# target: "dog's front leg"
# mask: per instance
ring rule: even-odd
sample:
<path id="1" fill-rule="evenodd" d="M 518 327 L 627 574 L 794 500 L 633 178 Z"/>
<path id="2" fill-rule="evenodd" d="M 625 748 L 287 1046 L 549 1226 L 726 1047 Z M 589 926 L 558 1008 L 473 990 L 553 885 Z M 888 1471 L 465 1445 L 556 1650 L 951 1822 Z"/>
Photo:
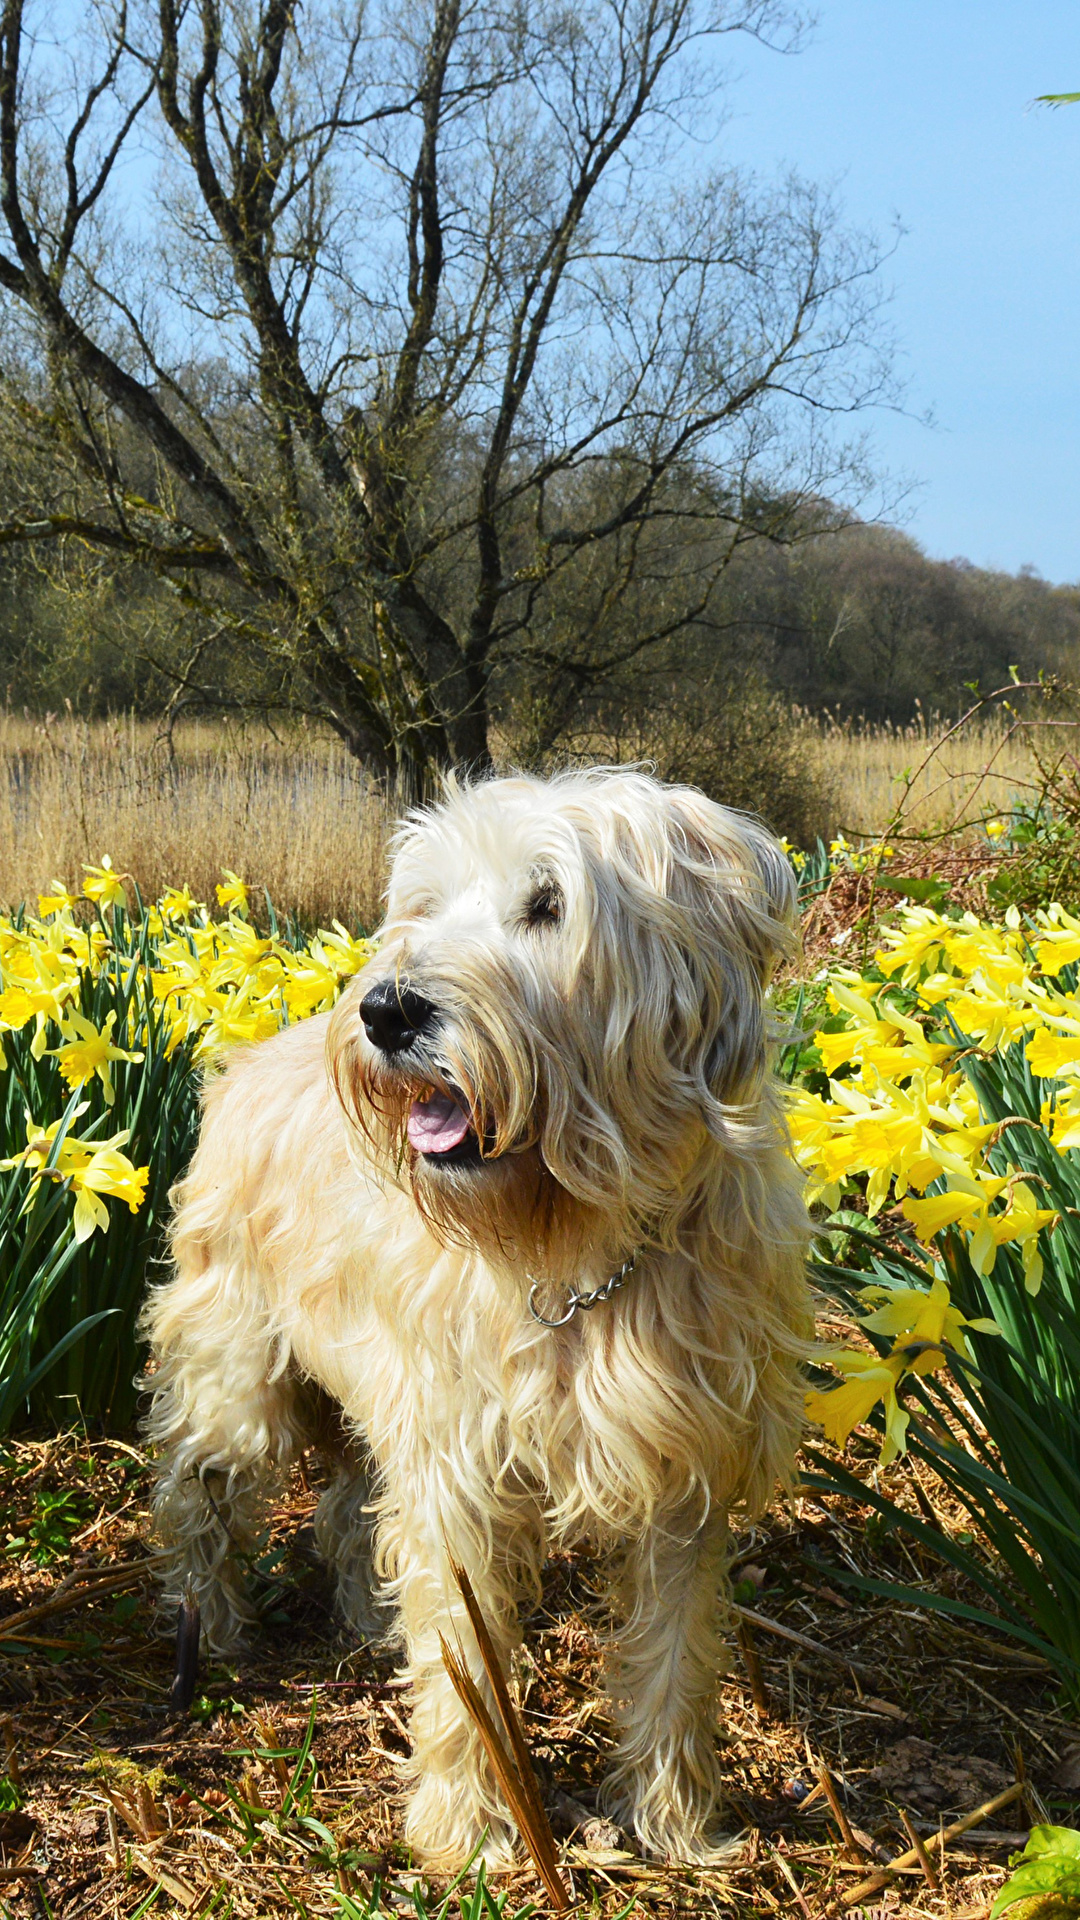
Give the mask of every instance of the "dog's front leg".
<path id="1" fill-rule="evenodd" d="M 235 1649 L 257 1617 L 246 1575 L 271 1501 L 306 1438 L 301 1392 L 293 1371 L 282 1368 L 251 1304 L 259 1300 L 257 1276 L 210 1261 L 200 1270 L 194 1261 L 180 1264 L 175 1278 L 152 1294 L 142 1323 L 152 1343 L 157 1369 L 148 1383 L 153 1395 L 144 1430 L 160 1451 L 153 1514 L 165 1616 L 170 1618 L 182 1597 L 192 1592 L 199 1605 L 204 1643 L 216 1653 Z"/>
<path id="2" fill-rule="evenodd" d="M 712 1825 L 722 1790 L 715 1740 L 715 1699 L 718 1682 L 729 1662 L 722 1635 L 727 1530 L 724 1515 L 710 1515 L 692 1531 L 677 1513 L 656 1521 L 650 1532 L 625 1552 L 615 1593 L 616 1613 L 622 1619 L 609 1654 L 608 1688 L 619 1736 L 616 1764 L 603 1787 L 604 1806 L 654 1854 L 685 1860 L 704 1859 L 716 1848 Z"/>
<path id="3" fill-rule="evenodd" d="M 451 1555 L 468 1574 L 504 1672 L 519 1639 L 518 1600 L 524 1579 L 535 1576 L 542 1554 L 540 1521 L 518 1511 L 513 1527 L 498 1510 L 481 1515 L 456 1507 L 454 1492 L 438 1474 L 390 1475 L 393 1501 L 379 1532 L 380 1561 L 391 1575 L 406 1645 L 408 1678 L 411 1684 L 412 1787 L 405 1834 L 420 1860 L 443 1867 L 460 1867 L 478 1847 L 491 1868 L 512 1864 L 514 1829 L 476 1730 L 456 1694 L 442 1659 L 439 1634 L 462 1653 L 497 1725 L 499 1717 L 451 1566 Z"/>

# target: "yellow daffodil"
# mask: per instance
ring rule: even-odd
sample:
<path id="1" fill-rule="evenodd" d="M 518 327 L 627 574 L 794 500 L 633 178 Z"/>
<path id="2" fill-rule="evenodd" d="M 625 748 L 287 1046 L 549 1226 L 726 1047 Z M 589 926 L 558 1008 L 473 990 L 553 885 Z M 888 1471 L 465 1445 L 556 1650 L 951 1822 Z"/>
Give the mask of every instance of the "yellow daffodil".
<path id="1" fill-rule="evenodd" d="M 833 1110 L 826 1137 L 808 1144 L 808 1151 L 797 1153 L 802 1163 L 815 1171 L 824 1186 L 867 1175 L 867 1201 L 870 1214 L 878 1213 L 889 1197 L 894 1184 L 899 1195 L 911 1187 L 922 1190 L 940 1175 L 942 1147 L 935 1137 L 921 1077 L 916 1075 L 910 1087 L 876 1087 L 871 1095 L 846 1081 L 830 1082 Z M 799 1147 L 796 1116 L 796 1143 Z"/>
<path id="2" fill-rule="evenodd" d="M 186 922 L 203 915 L 205 911 L 192 895 L 188 887 L 168 888 L 161 896 L 157 904 L 159 914 L 163 921 L 175 921 Z"/>
<path id="3" fill-rule="evenodd" d="M 352 937 L 340 922 L 334 920 L 331 932 L 321 931 L 312 944 L 312 953 L 325 957 L 327 962 L 342 978 L 352 976 L 364 966 L 372 956 L 373 946 L 369 939 Z"/>
<path id="4" fill-rule="evenodd" d="M 76 904 L 75 896 L 71 895 L 61 881 L 53 880 L 51 893 L 38 895 L 39 914 L 44 918 L 56 914 L 70 911 Z"/>
<path id="5" fill-rule="evenodd" d="M 1035 950 L 1036 963 L 1043 974 L 1056 977 L 1066 966 L 1080 959 L 1080 930 L 1068 929 L 1037 940 Z"/>
<path id="6" fill-rule="evenodd" d="M 962 990 L 949 996 L 948 1011 L 956 1025 L 965 1036 L 978 1041 L 988 1052 L 1020 1038 L 1036 1023 L 1027 995 L 1021 990 L 1011 990 L 1009 983 L 1002 985 L 985 974 L 976 973 Z"/>
<path id="7" fill-rule="evenodd" d="M 1020 1245 L 1026 1292 L 1032 1295 L 1037 1293 L 1042 1283 L 1044 1268 L 1038 1237 L 1041 1231 L 1056 1224 L 1059 1218 L 1057 1210 L 1038 1207 L 1034 1193 L 1026 1182 L 1020 1181 L 1013 1186 L 1010 1204 L 1006 1213 L 995 1217 L 990 1224 L 998 1244 L 1014 1243 Z"/>
<path id="8" fill-rule="evenodd" d="M 78 992 L 78 980 L 61 956 L 42 945 L 36 944 L 6 956 L 3 967 L 4 975 L 13 982 L 0 993 L 0 1030 L 19 1031 L 34 1020 L 35 1032 L 31 1045 L 32 1057 L 40 1059 L 47 1048 L 47 1021 L 61 1022 L 66 1006 Z"/>
<path id="9" fill-rule="evenodd" d="M 70 1010 L 61 1025 L 65 1043 L 49 1052 L 58 1060 L 62 1076 L 69 1087 L 76 1088 L 95 1076 L 102 1082 L 106 1104 L 112 1105 L 115 1097 L 110 1068 L 114 1061 L 142 1062 L 146 1055 L 141 1051 L 130 1051 L 113 1045 L 111 1037 L 116 1018 L 115 1010 L 109 1013 L 101 1030 L 76 1010 Z"/>
<path id="10" fill-rule="evenodd" d="M 936 1278 L 929 1289 L 870 1287 L 860 1290 L 860 1298 L 875 1309 L 860 1321 L 864 1328 L 894 1338 L 894 1354 L 906 1356 L 907 1369 L 923 1375 L 941 1364 L 947 1348 L 971 1359 L 964 1331 L 968 1329 L 996 1336 L 1002 1331 L 993 1320 L 983 1317 L 968 1319 L 952 1304 L 949 1286 L 940 1278 Z"/>
<path id="11" fill-rule="evenodd" d="M 1019 1244 L 1027 1292 L 1037 1293 L 1044 1273 L 1038 1239 L 1039 1232 L 1057 1222 L 1057 1210 L 1039 1207 L 1029 1185 L 1021 1180 L 983 1175 L 976 1178 L 953 1172 L 949 1177 L 951 1190 L 922 1200 L 904 1199 L 902 1211 L 922 1240 L 927 1241 L 951 1225 L 962 1224 L 969 1231 L 968 1253 L 975 1270 L 985 1277 L 992 1271 L 999 1245 Z M 991 1203 L 1008 1190 L 1008 1204 L 1002 1212 L 991 1212 Z"/>
<path id="12" fill-rule="evenodd" d="M 150 1167 L 137 1168 L 119 1149 L 129 1141 L 130 1133 L 125 1129 L 104 1142 L 82 1141 L 70 1133 L 56 1146 L 60 1120 L 40 1129 L 27 1114 L 26 1124 L 27 1146 L 22 1152 L 0 1162 L 0 1171 L 22 1166 L 33 1174 L 28 1195 L 30 1199 L 44 1177 L 69 1184 L 76 1197 L 73 1220 L 75 1239 L 82 1243 L 97 1229 L 108 1230 L 109 1216 L 102 1195 L 124 1200 L 134 1214 L 144 1203 Z M 87 1109 L 83 1102 L 71 1117 L 76 1118 Z"/>
<path id="13" fill-rule="evenodd" d="M 249 910 L 249 902 L 248 889 L 244 881 L 234 872 L 224 868 L 225 885 L 217 884 L 216 893 L 220 905 L 241 917 L 246 917 Z"/>
<path id="14" fill-rule="evenodd" d="M 862 872 L 873 866 L 879 866 L 883 860 L 892 857 L 894 848 L 881 842 L 870 842 L 865 844 L 856 852 L 849 856 L 853 871 Z"/>
<path id="15" fill-rule="evenodd" d="M 1063 1097 L 1059 1095 L 1053 1102 L 1047 1101 L 1042 1104 L 1042 1124 L 1049 1132 L 1054 1146 L 1061 1153 L 1080 1147 L 1080 1089 L 1075 1089 Z"/>
<path id="16" fill-rule="evenodd" d="M 887 1464 L 905 1449 L 909 1417 L 897 1400 L 897 1385 L 906 1369 L 902 1356 L 891 1355 L 884 1358 L 859 1351 L 846 1349 L 828 1356 L 845 1376 L 841 1384 L 825 1390 L 812 1390 L 805 1395 L 805 1411 L 807 1419 L 822 1426 L 826 1437 L 834 1446 L 843 1447 L 854 1428 L 866 1421 L 876 1405 L 883 1403 L 886 1430 L 881 1452 L 881 1463 Z"/>
<path id="17" fill-rule="evenodd" d="M 39 1176 L 49 1158 L 62 1122 L 58 1119 L 43 1127 L 34 1122 L 30 1113 L 25 1111 L 26 1149 L 0 1162 L 0 1169 L 7 1170 L 19 1165 L 26 1167 Z M 62 1177 L 61 1165 L 65 1159 L 82 1150 L 82 1144 L 69 1132 L 61 1143 L 58 1152 L 57 1176 Z M 72 1123 L 88 1110 L 88 1102 L 83 1101 L 75 1107 L 71 1116 Z"/>
<path id="18" fill-rule="evenodd" d="M 149 1165 L 138 1168 L 123 1154 L 107 1143 L 95 1151 L 83 1166 L 73 1169 L 69 1176 L 76 1195 L 74 1214 L 74 1231 L 77 1242 L 86 1239 L 97 1228 L 108 1230 L 109 1216 L 101 1196 L 105 1195 L 124 1201 L 134 1215 L 144 1203 L 150 1171 Z M 125 1133 L 115 1138 L 126 1141 Z"/>
<path id="19" fill-rule="evenodd" d="M 340 984 L 340 975 L 322 959 L 313 953 L 307 965 L 290 968 L 281 992 L 291 1019 L 305 1018 L 316 1012 L 328 1010 L 336 1000 Z"/>
<path id="20" fill-rule="evenodd" d="M 956 1051 L 949 1043 L 930 1043 L 921 1025 L 894 1005 L 881 990 L 874 1002 L 864 993 L 857 993 L 842 977 L 834 977 L 830 984 L 829 1003 L 834 1013 L 846 1012 L 853 1017 L 845 1028 L 836 1032 L 819 1031 L 813 1036 L 826 1072 L 833 1075 L 839 1066 L 855 1061 L 873 1068 L 882 1079 L 904 1079 L 922 1067 L 936 1065 Z"/>
<path id="21" fill-rule="evenodd" d="M 221 888 L 229 918 L 215 921 L 187 887 L 170 888 L 146 912 L 144 929 L 151 946 L 149 965 L 125 957 L 124 966 L 135 969 L 140 989 L 148 987 L 166 1031 L 166 1053 L 191 1040 L 199 1057 L 213 1060 L 234 1044 L 261 1041 L 286 1024 L 332 1008 L 343 984 L 371 958 L 371 942 L 354 936 L 337 920 L 296 951 L 258 933 L 248 917 L 248 892 L 239 876 L 228 870 Z M 0 1039 L 32 1026 L 31 1055 L 55 1058 L 66 1083 L 75 1087 L 97 1077 L 110 1104 L 113 1100 L 112 1065 L 118 1060 L 141 1061 L 137 1013 L 130 1034 L 113 1033 L 117 1015 L 109 1014 L 100 1029 L 82 1014 L 79 1003 L 87 976 L 93 981 L 116 959 L 109 928 L 97 920 L 83 927 L 73 916 L 73 897 L 57 883 L 54 892 L 40 896 L 41 918 L 17 924 L 0 914 Z M 84 893 L 106 907 L 124 898 L 122 885 L 107 857 L 99 868 L 89 868 Z M 8 1053 L 0 1045 L 0 1074 L 9 1070 Z M 49 1035 L 52 1023 L 61 1029 L 58 1038 Z"/>
<path id="22" fill-rule="evenodd" d="M 1073 1032 L 1055 1031 L 1047 1027 L 1040 1027 L 1025 1048 L 1025 1056 L 1035 1076 L 1045 1078 L 1068 1077 L 1080 1070 L 1080 1031 Z"/>
<path id="23" fill-rule="evenodd" d="M 869 1287 L 860 1296 L 875 1308 L 861 1323 L 866 1329 L 893 1338 L 893 1347 L 885 1357 L 845 1348 L 825 1355 L 844 1377 L 840 1385 L 824 1390 L 813 1390 L 805 1396 L 806 1418 L 823 1426 L 827 1440 L 841 1448 L 851 1433 L 881 1402 L 885 1417 L 885 1433 L 880 1456 L 883 1465 L 905 1451 L 909 1418 L 897 1400 L 897 1388 L 906 1373 L 922 1377 L 947 1364 L 950 1353 L 971 1359 L 967 1331 L 996 1335 L 1001 1331 L 992 1319 L 968 1319 L 953 1306 L 948 1285 L 938 1277 L 929 1289 Z"/>
<path id="24" fill-rule="evenodd" d="M 106 854 L 98 867 L 84 863 L 86 875 L 82 889 L 83 895 L 102 908 L 109 906 L 126 906 L 126 893 L 122 880 L 114 871 L 110 857 Z"/>

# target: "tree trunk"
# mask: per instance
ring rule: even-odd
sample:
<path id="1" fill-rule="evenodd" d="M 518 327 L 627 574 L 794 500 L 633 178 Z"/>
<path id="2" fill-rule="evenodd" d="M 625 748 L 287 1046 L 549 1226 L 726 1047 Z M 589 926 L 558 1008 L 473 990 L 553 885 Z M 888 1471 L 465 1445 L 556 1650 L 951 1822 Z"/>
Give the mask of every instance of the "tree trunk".
<path id="1" fill-rule="evenodd" d="M 489 774 L 494 769 L 489 736 L 490 720 L 488 701 L 488 670 L 485 662 L 470 659 L 466 654 L 461 679 L 464 699 L 449 728 L 454 767 L 473 777 Z"/>

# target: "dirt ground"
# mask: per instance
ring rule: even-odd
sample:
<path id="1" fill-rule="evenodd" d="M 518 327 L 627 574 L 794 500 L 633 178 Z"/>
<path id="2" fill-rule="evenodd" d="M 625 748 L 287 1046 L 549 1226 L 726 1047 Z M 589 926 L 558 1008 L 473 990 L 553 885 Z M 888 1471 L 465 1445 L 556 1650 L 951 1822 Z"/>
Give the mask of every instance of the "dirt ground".
<path id="1" fill-rule="evenodd" d="M 0 1906 L 6 1914 L 60 1920 L 135 1920 L 135 1915 L 366 1915 L 378 1881 L 382 1913 L 439 1914 L 444 1887 L 419 1881 L 399 1840 L 405 1706 L 390 1652 L 351 1642 L 334 1621 L 309 1526 L 320 1483 L 316 1461 L 298 1473 L 275 1523 L 263 1635 L 236 1665 L 202 1667 L 192 1714 L 178 1719 L 167 1705 L 174 1649 L 156 1625 L 147 1561 L 149 1465 L 134 1441 L 71 1438 L 16 1442 L 0 1464 L 0 1761 L 9 1782 L 0 1801 Z M 1047 1670 L 1003 1639 L 840 1588 L 843 1571 L 942 1587 L 954 1577 L 895 1534 L 866 1538 L 859 1511 L 809 1500 L 738 1537 L 738 1596 L 749 1609 L 721 1695 L 720 1736 L 727 1780 L 731 1852 L 708 1869 L 678 1870 L 642 1860 L 632 1842 L 597 1817 L 596 1794 L 610 1740 L 599 1683 L 604 1617 L 587 1559 L 561 1557 L 550 1564 L 543 1605 L 527 1623 L 517 1675 L 524 1724 L 575 1898 L 590 1915 L 695 1913 L 735 1916 L 838 1913 L 973 1920 L 986 1914 L 1008 1858 L 1037 1818 L 1068 1824 L 1080 1809 L 1080 1730 L 1061 1709 Z M 932 1847 L 939 1830 L 1021 1780 L 1023 1793 L 946 1847 L 944 1874 L 914 1866 L 886 1889 L 855 1896 L 875 1867 L 911 1846 L 903 1815 Z M 547 1900 L 530 1866 L 492 1883 L 507 1919 Z M 914 1498 L 911 1464 L 898 1464 L 889 1483 Z M 466 1884 L 444 1910 L 454 1920 L 470 1899 Z M 823 1761 L 835 1807 L 820 1784 Z"/>

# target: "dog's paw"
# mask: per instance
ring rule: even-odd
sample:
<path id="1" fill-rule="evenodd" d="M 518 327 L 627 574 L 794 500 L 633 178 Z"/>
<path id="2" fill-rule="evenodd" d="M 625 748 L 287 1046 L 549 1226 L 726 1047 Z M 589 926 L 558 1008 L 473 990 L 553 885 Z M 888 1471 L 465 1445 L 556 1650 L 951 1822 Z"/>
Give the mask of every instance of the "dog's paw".
<path id="1" fill-rule="evenodd" d="M 441 1871 L 459 1871 L 470 1859 L 475 1870 L 482 1861 L 488 1874 L 508 1871 L 516 1866 L 513 1829 L 494 1813 L 485 1820 L 477 1814 L 474 1803 L 463 1794 L 460 1783 L 430 1775 L 423 1777 L 409 1799 L 404 1834 L 418 1862 Z"/>
<path id="2" fill-rule="evenodd" d="M 735 1864 L 747 1844 L 748 1836 L 745 1830 L 728 1832 L 720 1831 L 719 1824 L 707 1828 L 677 1829 L 651 1833 L 648 1839 L 641 1837 L 642 1851 L 673 1865 L 709 1867 Z"/>
<path id="3" fill-rule="evenodd" d="M 710 1765 L 703 1765 L 700 1752 L 693 1767 L 662 1769 L 656 1773 L 634 1768 L 618 1768 L 603 1784 L 599 1798 L 602 1810 L 636 1838 L 644 1855 L 673 1864 L 707 1866 L 730 1863 L 745 1843 L 746 1833 L 726 1826 L 724 1797 L 711 1746 L 705 1753 Z"/>

